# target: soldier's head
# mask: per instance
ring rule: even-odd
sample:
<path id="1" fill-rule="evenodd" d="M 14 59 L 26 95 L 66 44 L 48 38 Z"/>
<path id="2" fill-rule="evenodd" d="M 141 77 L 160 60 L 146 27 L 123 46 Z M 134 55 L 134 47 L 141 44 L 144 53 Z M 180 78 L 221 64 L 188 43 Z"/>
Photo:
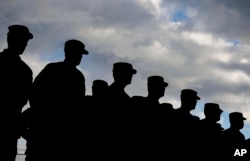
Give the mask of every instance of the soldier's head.
<path id="1" fill-rule="evenodd" d="M 65 57 L 65 61 L 68 63 L 74 65 L 72 66 L 76 66 L 80 64 L 82 57 L 83 54 L 87 55 L 88 53 L 88 52 L 85 48 L 84 42 L 83 44 L 81 41 L 73 39 L 70 40 L 66 41 L 64 47 Z"/>
<path id="2" fill-rule="evenodd" d="M 183 89 L 181 92 L 180 98 L 181 96 L 181 101 L 182 105 L 184 105 L 183 107 L 189 108 L 189 110 L 191 110 L 195 109 L 196 103 L 197 105 L 197 100 L 200 100 L 200 98 L 197 94 L 197 91 L 190 89 Z"/>
<path id="3" fill-rule="evenodd" d="M 118 82 L 125 85 L 131 84 L 132 79 L 133 75 L 137 73 L 137 72 L 130 63 L 124 62 L 118 62 L 113 64 L 113 73 L 114 81 L 117 82 Z"/>
<path id="4" fill-rule="evenodd" d="M 164 96 L 165 90 L 165 89 L 168 85 L 168 83 L 163 80 L 165 79 L 161 76 L 156 75 L 148 77 L 147 81 L 148 93 L 150 95 L 160 98 Z"/>
<path id="5" fill-rule="evenodd" d="M 206 118 L 211 120 L 215 122 L 219 121 L 220 119 L 220 117 L 223 111 L 219 106 L 219 104 L 215 103 L 205 103 L 204 108 L 204 114 Z"/>
<path id="6" fill-rule="evenodd" d="M 106 81 L 97 79 L 98 80 L 94 80 L 92 84 L 92 95 L 95 96 L 103 96 L 105 93 L 108 87 L 108 83 Z"/>
<path id="7" fill-rule="evenodd" d="M 12 25 L 8 27 L 9 31 L 8 30 L 7 37 L 8 49 L 11 50 L 12 53 L 17 55 L 21 55 L 24 51 L 26 47 L 29 40 L 33 38 L 33 34 L 29 32 L 29 31 L 28 27 L 21 25 Z"/>
<path id="8" fill-rule="evenodd" d="M 241 112 L 231 112 L 229 115 L 230 126 L 235 129 L 238 129 L 239 130 L 243 128 L 244 126 L 244 120 L 246 120 L 246 119 Z"/>

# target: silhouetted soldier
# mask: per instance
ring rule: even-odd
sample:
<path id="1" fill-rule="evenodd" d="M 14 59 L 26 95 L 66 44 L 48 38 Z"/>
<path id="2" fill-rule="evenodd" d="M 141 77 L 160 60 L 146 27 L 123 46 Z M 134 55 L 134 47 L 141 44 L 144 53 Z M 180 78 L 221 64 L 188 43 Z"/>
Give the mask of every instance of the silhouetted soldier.
<path id="1" fill-rule="evenodd" d="M 58 160 L 62 159 L 69 160 L 79 159 L 83 151 L 78 147 L 82 147 L 85 138 L 83 138 L 84 134 L 84 125 L 82 109 L 84 106 L 82 100 L 85 95 L 85 78 L 81 71 L 76 68 L 80 64 L 83 54 L 88 54 L 84 44 L 80 41 L 72 39 L 65 42 L 64 50 L 65 54 L 65 58 L 64 61 L 51 63 L 47 64 L 34 80 L 32 91 L 32 96 L 30 102 L 32 108 L 35 116 L 33 121 L 32 134 L 34 143 L 36 150 L 37 154 L 34 154 L 36 160 Z M 46 150 L 45 155 L 38 154 L 45 149 Z"/>
<path id="2" fill-rule="evenodd" d="M 198 140 L 199 134 L 199 121 L 200 121 L 199 117 L 192 115 L 190 112 L 196 108 L 197 100 L 200 100 L 200 97 L 198 96 L 196 91 L 191 89 L 183 89 L 180 96 L 181 102 L 181 106 L 175 110 L 175 119 L 173 122 L 176 135 L 175 134 L 176 138 L 174 139 L 176 143 L 173 147 L 173 149 L 177 150 L 176 153 L 177 151 L 176 157 L 185 156 L 186 159 L 189 159 L 196 160 L 195 156 L 197 156 L 196 152 L 198 147 L 198 143 L 199 139 Z M 174 152 L 171 154 L 175 154 Z"/>
<path id="3" fill-rule="evenodd" d="M 108 83 L 107 82 L 103 80 L 97 79 L 98 80 L 94 80 L 92 86 L 92 93 L 90 105 L 91 105 L 90 110 L 91 111 L 93 115 L 96 115 L 91 119 L 95 119 L 99 124 L 100 122 L 98 121 L 102 121 L 104 119 L 103 114 L 104 111 L 105 113 L 106 107 L 103 105 L 105 105 L 107 100 L 106 99 L 106 95 L 108 87 Z"/>
<path id="4" fill-rule="evenodd" d="M 89 108 L 87 109 L 86 110 L 94 114 L 101 113 L 99 114 L 103 113 L 101 111 L 105 112 L 105 107 L 103 107 L 106 103 L 106 96 L 108 87 L 108 83 L 107 82 L 103 80 L 97 79 L 98 80 L 94 80 L 92 84 L 92 95 L 87 95 L 85 98 L 87 99 L 85 100 L 89 102 Z"/>
<path id="5" fill-rule="evenodd" d="M 159 99 L 163 97 L 165 93 L 165 89 L 168 85 L 168 83 L 166 82 L 164 82 L 164 78 L 160 76 L 149 76 L 147 80 L 147 88 L 148 94 L 146 97 L 142 96 L 134 96 L 131 98 L 131 102 L 134 107 L 135 110 L 134 110 L 139 116 L 137 117 L 143 116 L 144 118 L 142 119 L 144 123 L 146 120 L 144 119 L 146 119 L 150 122 L 152 122 L 148 120 L 151 119 L 153 119 L 152 118 L 152 114 L 159 110 L 160 108 L 160 104 Z M 151 118 L 148 116 L 145 115 L 150 115 L 151 117 Z"/>
<path id="6" fill-rule="evenodd" d="M 106 104 L 102 101 L 105 101 L 105 99 L 108 87 L 108 83 L 107 82 L 103 80 L 97 79 L 92 82 L 92 94 L 90 95 L 86 95 L 86 97 L 85 97 L 90 104 L 91 102 L 91 106 L 89 108 L 90 111 L 92 111 L 92 109 L 95 109 L 99 111 L 99 106 L 100 105 Z M 104 109 L 102 108 L 100 108 L 100 109 Z"/>
<path id="7" fill-rule="evenodd" d="M 3 50 L 0 54 L 0 88 L 1 96 L 0 100 L 1 106 L 0 121 L 1 135 L 0 133 L 1 141 L 1 145 L 0 152 L 1 160 L 8 161 L 15 161 L 17 150 L 17 142 L 20 136 L 20 120 L 22 108 L 25 106 L 28 101 L 28 99 L 32 82 L 32 71 L 28 65 L 21 59 L 20 55 L 22 55 L 26 47 L 29 40 L 33 38 L 33 35 L 29 31 L 29 30 L 26 26 L 18 25 L 13 25 L 8 27 L 9 31 L 7 35 L 7 42 L 8 48 Z"/>
<path id="8" fill-rule="evenodd" d="M 152 159 L 158 157 L 163 158 L 162 150 L 167 150 L 161 145 L 164 144 L 163 138 L 165 131 L 165 126 L 163 121 L 163 117 L 166 117 L 163 107 L 161 108 L 159 100 L 164 96 L 166 87 L 168 86 L 168 83 L 164 81 L 164 79 L 162 76 L 154 75 L 148 77 L 147 82 L 147 88 L 148 94 L 146 97 L 138 96 L 134 96 L 130 99 L 135 112 L 135 125 L 138 125 L 134 128 L 136 135 L 135 141 L 139 143 L 139 147 L 137 151 L 141 150 L 141 156 L 146 157 L 143 159 L 149 159 L 149 157 Z"/>
<path id="9" fill-rule="evenodd" d="M 110 116 L 113 117 L 115 117 L 121 121 L 124 119 L 122 118 L 120 118 L 124 116 L 130 102 L 130 96 L 125 92 L 125 88 L 131 83 L 133 75 L 136 74 L 137 71 L 134 69 L 133 68 L 131 64 L 124 62 L 118 62 L 113 64 L 113 76 L 114 80 L 112 84 L 110 85 L 109 85 L 106 96 L 107 96 L 107 99 L 109 106 L 107 110 L 114 116 Z M 108 110 L 109 108 L 110 110 L 110 111 Z M 127 108 L 122 108 L 125 107 Z"/>
<path id="10" fill-rule="evenodd" d="M 84 112 L 83 116 L 87 119 L 85 119 L 86 125 L 86 131 L 85 135 L 88 139 L 86 143 L 87 146 L 88 144 L 88 153 L 91 154 L 92 159 L 103 159 L 102 153 L 106 147 L 103 146 L 103 140 L 107 140 L 106 139 L 102 134 L 105 129 L 106 124 L 104 124 L 106 117 L 104 114 L 107 107 L 105 107 L 106 103 L 106 94 L 108 86 L 108 83 L 103 80 L 97 79 L 93 81 L 92 86 L 92 95 L 87 95 L 83 101 L 84 101 Z"/>
<path id="11" fill-rule="evenodd" d="M 106 92 L 108 85 L 108 83 L 107 82 L 103 80 L 97 79 L 98 80 L 94 80 L 92 86 L 92 95 L 98 97 L 102 98 Z"/>
<path id="12" fill-rule="evenodd" d="M 160 105 L 159 99 L 163 97 L 165 93 L 165 89 L 168 85 L 168 83 L 164 81 L 164 78 L 160 76 L 149 76 L 147 80 L 147 91 L 148 93 L 146 97 L 142 96 L 134 96 L 131 98 L 131 102 L 134 107 L 136 113 L 138 113 L 138 115 L 142 115 L 144 116 L 145 114 L 150 115 L 152 114 L 152 112 L 158 111 L 160 107 L 159 105 Z M 143 119 L 149 119 L 147 116 Z M 142 114 L 143 112 L 144 114 Z"/>
<path id="13" fill-rule="evenodd" d="M 244 126 L 244 120 L 246 120 L 242 113 L 238 112 L 231 112 L 230 114 L 229 112 L 229 117 L 230 127 L 222 131 L 221 139 L 222 141 L 222 146 L 221 150 L 223 150 L 222 153 L 224 158 L 222 159 L 227 160 L 238 160 L 243 156 L 235 155 L 236 150 L 245 149 L 245 138 L 244 134 L 240 131 Z"/>
<path id="14" fill-rule="evenodd" d="M 118 62 L 113 64 L 113 76 L 114 80 L 112 84 L 108 86 L 108 97 L 111 98 L 112 102 L 116 102 L 123 103 L 127 104 L 129 102 L 130 98 L 130 97 L 125 91 L 125 87 L 126 89 L 127 85 L 131 84 L 132 79 L 133 75 L 137 73 L 137 72 L 133 67 L 131 64 L 124 62 Z"/>
<path id="15" fill-rule="evenodd" d="M 133 75 L 137 72 L 130 63 L 124 62 L 118 62 L 113 64 L 113 76 L 114 80 L 108 88 L 106 96 L 107 100 L 106 113 L 105 111 L 104 116 L 106 116 L 105 122 L 107 127 L 106 135 L 107 137 L 107 142 L 110 138 L 110 140 L 107 144 L 111 143 L 111 145 L 112 149 L 109 151 L 114 151 L 116 152 L 110 154 L 111 156 L 115 156 L 115 155 L 120 157 L 125 156 L 126 153 L 131 150 L 127 148 L 128 138 L 127 139 L 130 117 L 129 108 L 130 96 L 125 92 L 125 88 L 131 83 Z M 107 152 L 108 155 L 111 152 Z M 108 150 L 107 147 L 106 150 Z"/>
<path id="16" fill-rule="evenodd" d="M 223 129 L 220 123 L 218 123 L 218 122 L 223 111 L 217 103 L 206 103 L 204 106 L 204 112 L 205 118 L 200 121 L 200 131 L 201 137 L 200 135 L 201 141 L 200 139 L 201 146 L 200 151 L 203 155 L 204 159 L 213 160 L 219 159 L 218 158 L 221 152 L 220 150 L 221 150 L 218 145 L 220 141 L 220 136 Z"/>

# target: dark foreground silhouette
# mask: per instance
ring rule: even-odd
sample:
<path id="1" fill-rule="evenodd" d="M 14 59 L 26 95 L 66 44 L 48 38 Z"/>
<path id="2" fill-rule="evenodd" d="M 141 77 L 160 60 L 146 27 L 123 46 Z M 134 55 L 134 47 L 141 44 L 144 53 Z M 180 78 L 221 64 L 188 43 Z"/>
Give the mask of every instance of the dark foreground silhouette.
<path id="1" fill-rule="evenodd" d="M 22 109 L 27 102 L 30 94 L 30 90 L 32 82 L 32 71 L 28 65 L 21 59 L 20 55 L 22 55 L 26 47 L 29 40 L 33 38 L 33 35 L 29 31 L 29 30 L 26 26 L 18 25 L 12 25 L 8 27 L 9 30 L 7 34 L 7 45 L 9 46 L 0 53 L 0 95 L 1 93 L 0 102 L 1 106 L 0 121 L 1 135 L 0 133 L 1 142 L 0 155 L 2 160 L 9 161 L 15 161 L 17 150 L 17 140 L 19 139 L 21 126 L 20 123 L 21 113 Z"/>
<path id="2" fill-rule="evenodd" d="M 180 160 L 218 160 L 249 160 L 250 142 L 240 131 L 244 126 L 245 116 L 237 111 L 229 113 L 230 128 L 224 130 L 218 122 L 223 111 L 218 103 L 209 102 L 204 104 L 204 120 L 190 113 L 196 109 L 196 104 L 201 98 L 194 89 L 180 89 L 180 107 L 175 108 L 168 102 L 160 103 L 160 98 L 164 97 L 168 84 L 161 75 L 152 75 L 147 77 L 147 95 L 130 96 L 125 90 L 132 82 L 134 76 L 138 72 L 129 62 L 114 62 L 113 67 L 113 81 L 110 85 L 104 80 L 100 79 L 94 80 L 92 86 L 92 95 L 85 96 L 85 78 L 83 74 L 77 67 L 80 63 L 83 55 L 89 54 L 84 45 L 81 41 L 75 39 L 67 40 L 64 45 L 65 59 L 59 62 L 52 62 L 46 65 L 32 83 L 32 70 L 21 60 L 20 56 L 24 51 L 28 42 L 33 36 L 25 26 L 15 25 L 9 27 L 7 42 L 9 47 L 0 54 L 0 71 L 1 77 L 0 81 L 1 91 L 1 113 L 0 122 L 2 142 L 0 152 L 4 161 L 15 161 L 17 141 L 22 136 L 27 142 L 26 161 L 80 160 L 79 158 L 95 160 Z M 22 112 L 23 108 L 29 100 L 31 106 Z"/>
<path id="3" fill-rule="evenodd" d="M 106 159 L 113 160 L 129 159 L 170 160 L 180 160 L 184 157 L 189 160 L 217 159 L 226 160 L 247 160 L 248 155 L 242 156 L 238 155 L 237 149 L 245 149 L 249 150 L 249 141 L 247 142 L 239 130 L 244 126 L 244 118 L 242 113 L 236 112 L 230 113 L 230 128 L 224 130 L 218 122 L 223 111 L 217 103 L 205 103 L 204 108 L 205 119 L 200 120 L 200 118 L 191 114 L 200 98 L 196 90 L 190 89 L 182 89 L 180 95 L 181 104 L 179 108 L 173 108 L 172 104 L 168 103 L 160 103 L 159 99 L 163 97 L 168 84 L 163 77 L 155 75 L 148 77 L 147 84 L 148 93 L 147 96 L 134 96 L 130 97 L 125 91 L 125 87 L 131 84 L 133 75 L 137 72 L 130 63 L 122 62 L 116 62 L 113 67 L 113 72 L 114 82 L 109 85 L 103 80 L 93 80 L 92 95 L 84 96 L 85 86 L 81 83 L 85 80 L 75 81 L 82 77 L 72 76 L 72 71 L 68 72 L 67 71 L 59 72 L 55 70 L 53 74 L 48 72 L 47 77 L 41 77 L 46 67 L 34 81 L 31 103 L 31 117 L 32 126 L 30 127 L 31 139 L 27 141 L 28 145 L 26 161 L 35 160 L 51 160 L 67 158 L 72 160 L 79 158 L 91 158 L 94 160 Z M 46 148 L 46 154 L 41 158 L 40 151 Z M 48 95 L 39 96 L 46 91 Z M 69 146 L 69 150 L 64 148 Z M 37 88 L 42 84 L 41 88 Z"/>

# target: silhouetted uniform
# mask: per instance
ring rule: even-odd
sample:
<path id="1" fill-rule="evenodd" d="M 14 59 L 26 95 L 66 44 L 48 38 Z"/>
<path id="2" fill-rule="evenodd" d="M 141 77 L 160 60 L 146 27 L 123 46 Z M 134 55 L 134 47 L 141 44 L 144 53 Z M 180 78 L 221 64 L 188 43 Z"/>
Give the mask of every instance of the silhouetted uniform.
<path id="1" fill-rule="evenodd" d="M 161 103 L 160 106 L 160 108 L 157 115 L 158 117 L 157 122 L 158 120 L 159 134 L 159 139 L 158 139 L 161 146 L 158 147 L 162 149 L 161 151 L 165 158 L 168 159 L 169 150 L 170 152 L 173 148 L 173 145 L 172 147 L 171 142 L 173 142 L 173 135 L 175 135 L 174 129 L 173 125 L 174 126 L 173 122 L 175 118 L 174 119 L 174 115 L 175 109 L 174 109 L 172 104 L 170 103 Z"/>
<path id="2" fill-rule="evenodd" d="M 219 104 L 213 103 L 206 103 L 204 106 L 204 112 L 205 118 L 200 121 L 200 127 L 201 137 L 200 135 L 201 141 L 200 139 L 201 143 L 200 152 L 204 158 L 205 159 L 206 158 L 210 160 L 216 160 L 221 154 L 221 150 L 219 147 L 220 137 L 222 130 L 224 130 L 218 122 L 223 111 L 219 106 Z"/>
<path id="3" fill-rule="evenodd" d="M 91 119 L 95 120 L 102 116 L 104 114 L 101 112 L 105 112 L 106 108 L 105 110 L 106 107 L 104 107 L 106 100 L 106 95 L 108 87 L 108 83 L 107 82 L 103 80 L 97 79 L 98 80 L 94 80 L 92 84 L 92 95 L 86 95 L 84 101 L 88 101 L 88 108 L 86 108 L 86 112 L 92 115 L 90 116 L 86 116 L 89 117 Z"/>
<path id="4" fill-rule="evenodd" d="M 235 160 L 244 159 L 240 157 L 242 156 L 234 156 L 236 149 L 245 149 L 245 138 L 244 134 L 240 131 L 244 126 L 244 120 L 246 120 L 242 113 L 238 112 L 231 112 L 229 115 L 229 117 L 230 127 L 222 132 L 221 138 L 222 144 L 222 153 L 224 158 L 222 159 L 227 160 Z"/>
<path id="5" fill-rule="evenodd" d="M 96 79 L 98 80 L 94 80 L 92 86 L 92 96 L 96 97 L 103 98 L 104 94 L 105 94 L 108 87 L 108 83 L 104 80 Z"/>
<path id="6" fill-rule="evenodd" d="M 92 158 L 93 159 L 98 159 L 96 160 L 103 159 L 102 153 L 104 148 L 105 149 L 106 147 L 106 143 L 105 146 L 103 140 L 106 140 L 106 137 L 103 137 L 103 131 L 105 131 L 105 121 L 106 117 L 104 114 L 106 110 L 105 101 L 106 103 L 106 94 L 108 86 L 108 83 L 103 80 L 97 79 L 93 81 L 92 86 L 92 95 L 88 95 L 83 99 L 84 103 L 84 115 L 83 115 L 86 119 L 86 131 L 85 135 L 88 139 L 86 145 L 88 145 L 88 151 Z"/>
<path id="7" fill-rule="evenodd" d="M 30 100 L 31 107 L 35 116 L 33 122 L 34 125 L 31 130 L 34 143 L 36 149 L 35 158 L 37 160 L 60 160 L 59 156 L 66 160 L 71 159 L 73 160 L 80 157 L 83 151 L 78 148 L 84 146 L 84 126 L 85 128 L 82 111 L 84 107 L 82 100 L 85 95 L 85 80 L 84 76 L 80 70 L 76 68 L 80 63 L 82 58 L 82 54 L 89 54 L 85 49 L 85 45 L 81 42 L 73 39 L 65 42 L 64 50 L 65 52 L 65 57 L 64 61 L 51 63 L 47 64 L 43 70 L 38 75 L 35 79 L 33 84 L 31 102 Z M 45 156 L 38 153 L 45 149 L 46 149 Z"/>
<path id="8" fill-rule="evenodd" d="M 33 108 L 28 107 L 28 108 L 23 111 L 21 115 L 21 120 L 22 126 L 21 135 L 26 141 L 26 149 L 24 154 L 27 155 L 32 154 L 33 147 L 32 143 L 33 143 L 30 128 L 32 127 L 32 122 L 34 115 L 32 111 L 33 111 Z M 29 157 L 28 157 L 24 160 L 28 161 Z"/>
<path id="9" fill-rule="evenodd" d="M 0 100 L 1 108 L 0 117 L 0 121 L 1 135 L 0 133 L 1 141 L 1 145 L 0 152 L 1 160 L 11 161 L 15 161 L 17 150 L 17 142 L 20 136 L 20 120 L 22 108 L 25 106 L 28 101 L 28 99 L 32 82 L 32 71 L 28 65 L 21 59 L 20 55 L 22 55 L 26 47 L 29 40 L 33 38 L 33 35 L 31 34 L 26 26 L 18 25 L 9 26 L 9 31 L 7 37 L 8 48 L 3 50 L 0 54 L 0 91 L 1 95 Z"/>
<path id="10" fill-rule="evenodd" d="M 130 150 L 127 145 L 129 141 L 129 137 L 130 133 L 128 129 L 130 128 L 131 120 L 129 111 L 130 105 L 129 106 L 130 101 L 130 97 L 125 91 L 125 87 L 131 83 L 133 75 L 137 72 L 130 63 L 123 62 L 118 62 L 113 64 L 113 76 L 114 80 L 108 88 L 106 96 L 107 100 L 106 112 L 104 113 L 106 117 L 106 123 L 107 129 L 106 131 L 107 141 L 110 140 L 107 144 L 111 143 L 111 152 L 115 151 L 114 153 L 106 152 L 112 156 L 116 156 L 123 157 L 127 156 L 124 154 L 130 153 Z"/>
<path id="11" fill-rule="evenodd" d="M 136 127 L 134 127 L 136 136 L 135 134 L 134 142 L 138 143 L 138 148 L 137 152 L 138 152 L 140 157 L 143 157 L 143 159 L 154 159 L 159 158 L 163 159 L 166 155 L 164 153 L 165 147 L 164 133 L 165 135 L 166 122 L 163 122 L 164 113 L 163 108 L 160 104 L 159 99 L 163 97 L 165 93 L 165 90 L 168 85 L 168 83 L 164 81 L 164 79 L 162 76 L 154 75 L 148 77 L 147 82 L 147 88 L 148 94 L 146 97 L 138 96 L 132 96 L 131 101 L 132 105 L 135 110 L 134 120 Z"/>
<path id="12" fill-rule="evenodd" d="M 192 115 L 190 112 L 195 109 L 197 102 L 200 98 L 197 94 L 197 92 L 191 89 L 183 89 L 181 92 L 181 106 L 175 110 L 175 120 L 173 121 L 175 132 L 175 136 L 173 144 L 172 154 L 177 158 L 182 156 L 187 159 L 197 160 L 197 156 L 196 152 L 198 148 L 199 144 L 199 121 L 200 121 L 199 117 Z"/>

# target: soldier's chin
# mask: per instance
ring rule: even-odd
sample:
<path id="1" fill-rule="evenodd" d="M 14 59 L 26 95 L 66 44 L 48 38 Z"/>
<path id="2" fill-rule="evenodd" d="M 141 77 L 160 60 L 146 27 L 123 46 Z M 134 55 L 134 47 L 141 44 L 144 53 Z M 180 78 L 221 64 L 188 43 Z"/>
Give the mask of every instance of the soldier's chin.
<path id="1" fill-rule="evenodd" d="M 16 50 L 16 52 L 18 55 L 22 55 L 24 51 L 24 49 L 19 49 L 21 50 Z"/>

